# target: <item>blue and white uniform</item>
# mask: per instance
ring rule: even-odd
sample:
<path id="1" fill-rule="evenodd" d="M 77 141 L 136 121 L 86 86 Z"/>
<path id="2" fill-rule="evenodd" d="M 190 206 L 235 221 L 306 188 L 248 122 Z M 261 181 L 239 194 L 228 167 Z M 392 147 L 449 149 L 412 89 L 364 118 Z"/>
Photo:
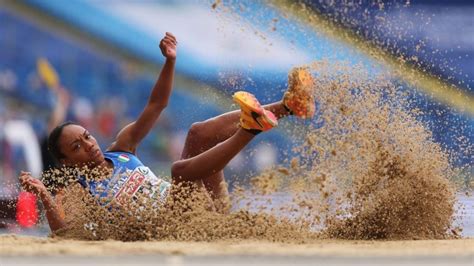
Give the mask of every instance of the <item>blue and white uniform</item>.
<path id="1" fill-rule="evenodd" d="M 90 192 L 98 201 L 101 206 L 106 206 L 113 202 L 123 205 L 137 197 L 137 193 L 143 193 L 149 198 L 161 204 L 164 203 L 171 187 L 170 183 L 158 177 L 133 154 L 126 152 L 105 152 L 103 157 L 113 163 L 113 172 L 110 178 L 98 180 L 87 180 L 84 176 L 80 176 L 78 180 L 80 184 Z"/>

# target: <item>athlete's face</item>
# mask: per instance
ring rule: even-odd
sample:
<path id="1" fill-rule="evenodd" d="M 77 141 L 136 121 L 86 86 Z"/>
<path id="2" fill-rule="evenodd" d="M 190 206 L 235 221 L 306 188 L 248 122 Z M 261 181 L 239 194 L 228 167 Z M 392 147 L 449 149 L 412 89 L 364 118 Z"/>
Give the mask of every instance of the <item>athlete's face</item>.
<path id="1" fill-rule="evenodd" d="M 95 138 L 84 128 L 78 125 L 69 125 L 63 128 L 63 129 L 58 143 L 62 153 L 65 157 L 60 160 L 61 163 L 70 166 L 77 166 L 81 167 L 86 165 L 94 167 L 103 163 L 105 159 Z"/>

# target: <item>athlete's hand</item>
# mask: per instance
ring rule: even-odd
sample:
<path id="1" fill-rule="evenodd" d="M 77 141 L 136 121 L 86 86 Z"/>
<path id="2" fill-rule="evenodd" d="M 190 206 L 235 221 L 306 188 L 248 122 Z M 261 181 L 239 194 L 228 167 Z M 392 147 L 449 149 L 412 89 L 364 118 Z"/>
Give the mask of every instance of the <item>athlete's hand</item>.
<path id="1" fill-rule="evenodd" d="M 20 183 L 23 189 L 28 192 L 32 193 L 38 196 L 39 196 L 43 193 L 47 193 L 47 190 L 43 183 L 39 180 L 31 176 L 32 175 L 28 172 L 24 172 L 22 171 L 19 177 Z"/>
<path id="2" fill-rule="evenodd" d="M 176 49 L 177 43 L 176 39 L 174 35 L 168 32 L 166 32 L 165 37 L 160 41 L 160 45 L 159 46 L 163 55 L 164 56 L 168 59 L 175 59 L 176 57 Z"/>

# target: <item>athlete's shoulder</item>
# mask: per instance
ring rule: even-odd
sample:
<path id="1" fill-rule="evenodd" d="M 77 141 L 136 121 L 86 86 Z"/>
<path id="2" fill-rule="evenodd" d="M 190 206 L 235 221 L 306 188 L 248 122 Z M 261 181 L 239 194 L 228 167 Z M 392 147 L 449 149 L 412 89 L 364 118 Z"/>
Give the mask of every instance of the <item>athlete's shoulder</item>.
<path id="1" fill-rule="evenodd" d="M 129 148 L 123 145 L 119 145 L 117 141 L 113 141 L 106 150 L 109 151 L 127 152 L 128 153 L 134 154 L 136 153 L 136 149 L 127 149 Z"/>

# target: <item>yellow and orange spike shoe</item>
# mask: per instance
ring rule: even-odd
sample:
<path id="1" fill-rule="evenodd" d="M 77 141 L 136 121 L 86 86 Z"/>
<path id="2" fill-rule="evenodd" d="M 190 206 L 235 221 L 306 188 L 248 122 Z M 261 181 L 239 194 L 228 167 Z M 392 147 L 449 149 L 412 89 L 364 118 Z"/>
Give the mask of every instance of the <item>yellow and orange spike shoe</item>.
<path id="1" fill-rule="evenodd" d="M 257 131 L 257 132 L 269 130 L 278 125 L 277 119 L 273 113 L 264 109 L 260 104 L 253 94 L 243 91 L 239 91 L 233 94 L 233 100 L 240 106 L 241 110 L 240 124 L 242 128 L 252 131 L 253 130 Z"/>
<path id="2" fill-rule="evenodd" d="M 283 100 L 283 104 L 295 115 L 302 118 L 313 118 L 315 111 L 315 105 L 313 92 L 314 82 L 313 78 L 310 73 L 308 68 L 301 67 L 297 67 L 292 69 L 289 73 L 288 78 L 288 88 L 284 95 Z"/>

